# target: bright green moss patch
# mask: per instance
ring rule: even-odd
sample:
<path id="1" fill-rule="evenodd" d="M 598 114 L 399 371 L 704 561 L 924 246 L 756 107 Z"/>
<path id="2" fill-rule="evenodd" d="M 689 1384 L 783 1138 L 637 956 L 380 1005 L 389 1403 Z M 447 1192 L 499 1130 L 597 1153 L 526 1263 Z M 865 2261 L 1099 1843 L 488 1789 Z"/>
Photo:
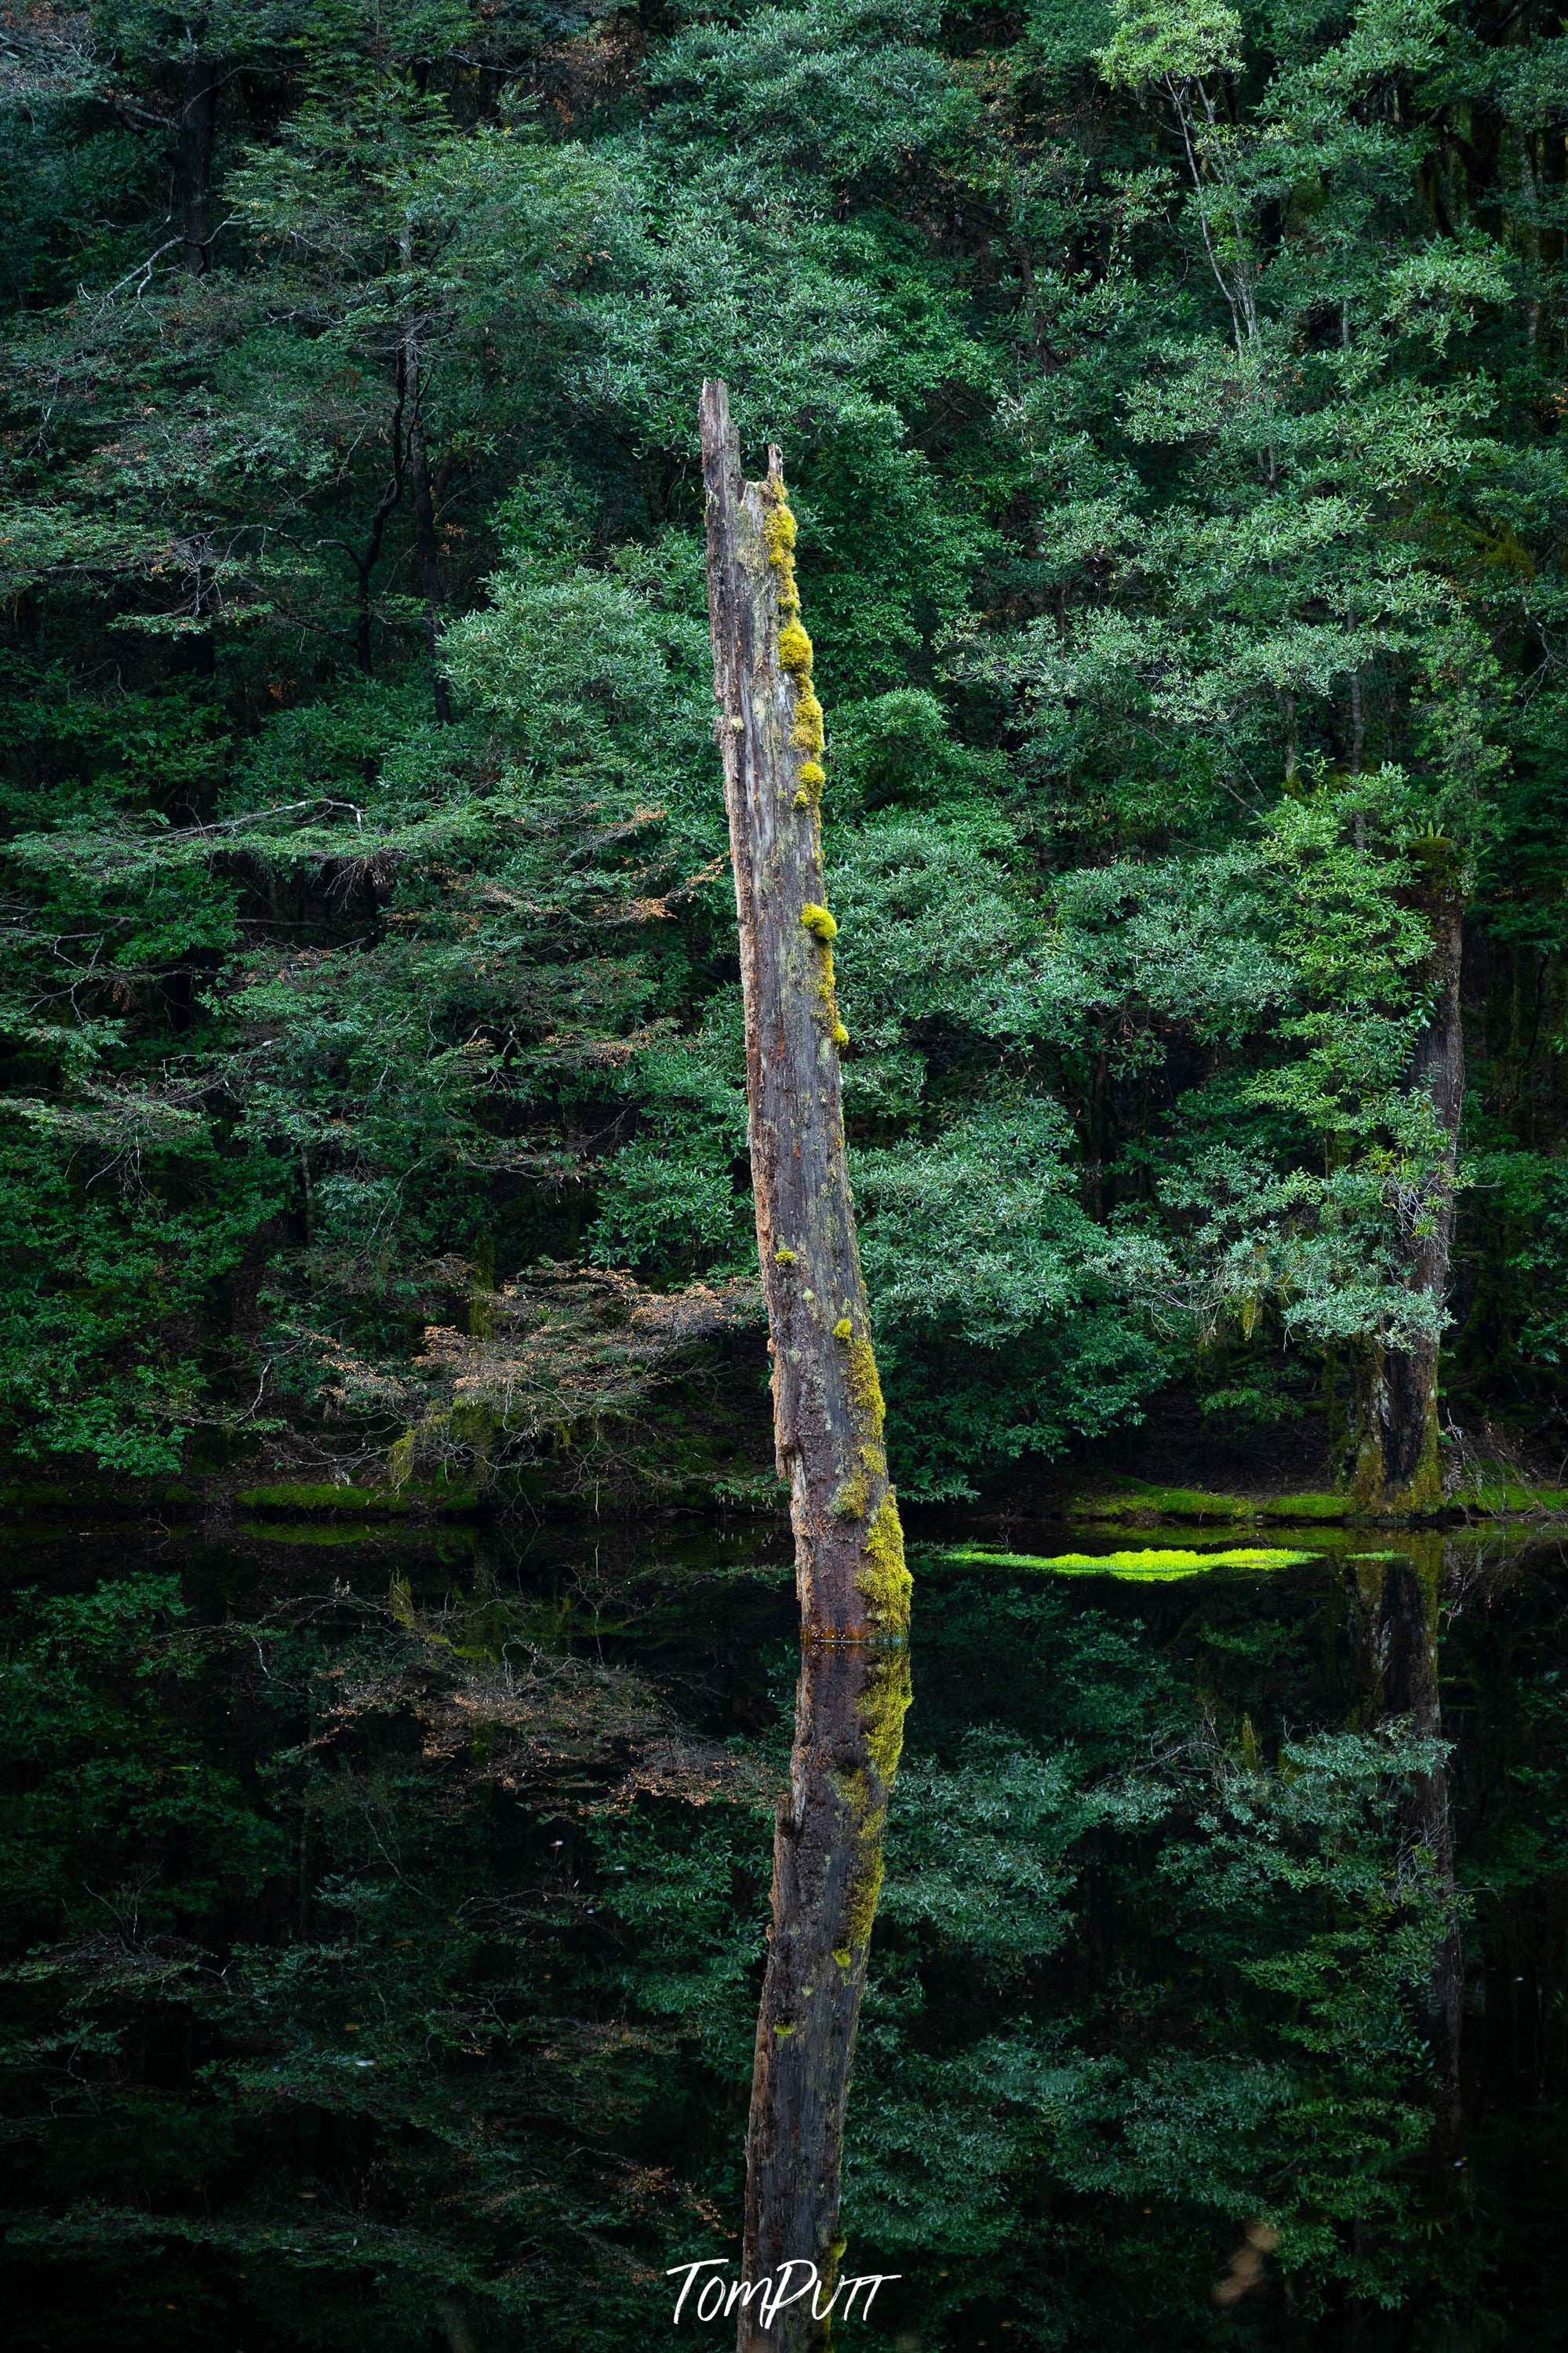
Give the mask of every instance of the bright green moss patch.
<path id="1" fill-rule="evenodd" d="M 1100 1556 L 1076 1554 L 1045 1556 L 986 1551 L 977 1547 L 958 1547 L 943 1552 L 942 1560 L 955 1565 L 993 1567 L 1065 1575 L 1100 1574 L 1146 1581 L 1163 1581 L 1203 1574 L 1217 1568 L 1271 1570 L 1309 1563 L 1319 1556 L 1307 1552 L 1279 1548 L 1245 1547 L 1203 1553 L 1177 1548 L 1152 1548 L 1141 1551 L 1121 1551 Z"/>
<path id="2" fill-rule="evenodd" d="M 437 1480 L 427 1482 L 406 1482 L 397 1488 L 367 1489 L 354 1485 L 282 1483 L 239 1490 L 234 1500 L 242 1512 L 293 1517 L 302 1514 L 331 1514 L 338 1518 L 360 1520 L 405 1516 L 421 1506 L 439 1516 L 467 1516 L 478 1508 L 478 1496 L 472 1482 Z"/>
<path id="3" fill-rule="evenodd" d="M 398 1552 L 429 1555 L 447 1562 L 470 1556 L 477 1540 L 474 1530 L 416 1525 L 393 1528 L 310 1521 L 248 1519 L 237 1523 L 240 1536 L 269 1545 L 315 1548 L 393 1548 Z"/>
<path id="4" fill-rule="evenodd" d="M 242 1490 L 235 1499 L 242 1510 L 269 1512 L 331 1511 L 338 1514 L 363 1516 L 405 1514 L 411 1505 L 403 1496 L 351 1485 L 286 1483 Z"/>
<path id="5" fill-rule="evenodd" d="M 1267 1519 L 1294 1523 L 1315 1521 L 1332 1522 L 1345 1520 L 1353 1511 L 1353 1499 L 1342 1493 L 1309 1493 L 1272 1497 L 1258 1507 L 1259 1514 Z"/>
<path id="6" fill-rule="evenodd" d="M 894 1496 L 889 1492 L 883 1497 L 865 1540 L 864 1565 L 857 1576 L 857 1585 L 867 1601 L 868 1612 L 878 1630 L 889 1636 L 906 1633 L 910 1623 L 911 1580 L 905 1560 L 901 1525 Z"/>
<path id="7" fill-rule="evenodd" d="M 809 675 L 813 665 L 813 647 L 808 634 L 798 621 L 791 620 L 780 630 L 778 644 L 778 654 L 781 667 L 792 674 Z"/>
<path id="8" fill-rule="evenodd" d="M 1150 1516 L 1226 1520 L 1253 1517 L 1257 1507 L 1244 1498 L 1200 1490 L 1157 1486 L 1130 1482 L 1113 1491 L 1077 1496 L 1070 1506 L 1071 1516 L 1121 1520 Z"/>
<path id="9" fill-rule="evenodd" d="M 1455 1493 L 1451 1500 L 1458 1507 L 1489 1516 L 1509 1516 L 1536 1513 L 1560 1513 L 1568 1511 L 1568 1490 L 1552 1487 L 1536 1487 L 1525 1484 L 1505 1472 L 1484 1469 L 1473 1482 Z"/>

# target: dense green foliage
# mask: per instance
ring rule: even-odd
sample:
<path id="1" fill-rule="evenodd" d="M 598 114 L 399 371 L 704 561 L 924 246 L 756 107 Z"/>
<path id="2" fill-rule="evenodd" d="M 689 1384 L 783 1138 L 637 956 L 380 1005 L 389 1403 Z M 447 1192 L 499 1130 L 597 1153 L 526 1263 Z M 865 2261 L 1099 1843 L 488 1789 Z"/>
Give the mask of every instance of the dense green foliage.
<path id="1" fill-rule="evenodd" d="M 727 378 L 749 458 L 784 446 L 830 736 L 826 855 L 840 934 L 850 1133 L 903 1487 L 937 1495 L 1135 1418 L 1173 1380 L 1231 1424 L 1296 1418 L 1359 1350 L 1420 1340 L 1444 1311 L 1409 1269 L 1442 1153 L 1411 1059 L 1432 1009 L 1436 912 L 1465 896 L 1470 1090 L 1448 1393 L 1533 1437 L 1559 1413 L 1568 1281 L 1560 1167 L 1562 617 L 1565 40 L 1551 10 L 1458 12 L 1432 0 L 1257 6 L 833 0 L 590 11 L 570 0 L 216 0 L 7 10 L 0 85 L 8 343 L 1 543 L 7 883 L 5 1404 L 23 1446 L 153 1472 L 176 1468 L 190 1436 L 347 1419 L 383 1447 L 441 1390 L 409 1368 L 429 1324 L 486 1334 L 496 1287 L 543 1259 L 630 1270 L 657 1291 L 751 1265 L 732 925 L 707 670 L 694 402 L 704 373 Z"/>
<path id="2" fill-rule="evenodd" d="M 9 2341 L 29 2348 L 500 2348 L 597 2353 L 666 2342 L 668 2264 L 733 2250 L 776 1780 L 784 1761 L 794 1665 L 787 1578 L 648 1565 L 577 1544 L 551 1567 L 443 1563 L 426 1547 L 174 1545 L 115 1574 L 59 1535 L 37 1552 L 4 1627 L 5 2267 Z M 1462 1726 L 1457 1788 L 1475 1993 L 1468 2173 L 1426 2164 L 1433 2071 L 1421 1990 L 1453 1899 L 1400 1828 L 1401 1792 L 1437 1751 L 1366 1707 L 1369 1627 L 1351 1569 L 1321 1562 L 1301 1576 L 1165 1588 L 939 1579 L 924 1620 L 852 2101 L 845 2206 L 855 2263 L 904 2275 L 883 2316 L 845 2341 L 968 2348 L 1005 2320 L 1016 2344 L 1110 2347 L 1446 2345 L 1461 2312 L 1476 2343 L 1550 2344 L 1555 2292 L 1531 2287 L 1561 2129 L 1564 1662 L 1561 1603 L 1550 1573 L 1494 1579 L 1491 1609 L 1453 1619 L 1445 1654 Z M 1501 2213 L 1488 2119 L 1535 2107 L 1543 2146 Z M 1268 2288 L 1222 2316 L 1211 2295 L 1258 2217 L 1279 2233 Z"/>

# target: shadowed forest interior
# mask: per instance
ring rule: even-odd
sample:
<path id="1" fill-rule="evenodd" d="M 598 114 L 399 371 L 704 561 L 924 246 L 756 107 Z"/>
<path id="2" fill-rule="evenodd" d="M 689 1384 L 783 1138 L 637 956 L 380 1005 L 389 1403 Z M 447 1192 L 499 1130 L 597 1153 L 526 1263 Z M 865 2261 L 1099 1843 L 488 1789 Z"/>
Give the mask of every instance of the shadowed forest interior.
<path id="1" fill-rule="evenodd" d="M 747 476 L 788 475 L 787 670 L 830 906 L 806 908 L 842 1128 L 916 1607 L 907 1655 L 873 1663 L 841 2221 L 850 2270 L 899 2274 L 833 2341 L 869 2348 L 1468 2353 L 1556 2346 L 1567 1987 L 1568 911 L 1568 26 L 1552 9 L 1403 0 L 719 0 L 0 1 L 0 780 L 5 955 L 0 982 L 4 2174 L 7 2325 L 25 2353 L 513 2353 L 673 2344 L 671 2264 L 737 2255 L 774 1831 L 803 1674 L 753 1212 L 736 898 L 715 719 L 699 393 L 721 378 Z"/>

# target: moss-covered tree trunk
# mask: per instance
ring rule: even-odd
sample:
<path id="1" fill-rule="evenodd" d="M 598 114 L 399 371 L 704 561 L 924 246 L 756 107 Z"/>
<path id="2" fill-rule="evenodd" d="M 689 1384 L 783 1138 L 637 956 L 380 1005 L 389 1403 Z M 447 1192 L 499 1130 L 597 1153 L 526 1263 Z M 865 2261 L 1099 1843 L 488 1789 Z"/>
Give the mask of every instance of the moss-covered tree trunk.
<path id="1" fill-rule="evenodd" d="M 910 1587 L 882 1438 L 883 1406 L 870 1334 L 845 1153 L 838 1053 L 847 1040 L 837 1006 L 833 944 L 837 928 L 825 902 L 819 810 L 825 780 L 823 713 L 812 685 L 812 646 L 800 621 L 793 555 L 795 533 L 775 449 L 763 481 L 744 480 L 723 384 L 705 384 L 700 408 L 707 519 L 708 585 L 719 721 L 737 902 L 745 1022 L 751 1157 L 761 1267 L 768 1307 L 777 1466 L 790 1486 L 803 1632 L 809 1638 L 854 1641 L 905 1630 Z"/>
<path id="2" fill-rule="evenodd" d="M 1463 905 L 1457 895 L 1442 897 L 1433 904 L 1435 1003 L 1411 1075 L 1412 1089 L 1430 1098 L 1436 1131 L 1435 1160 L 1406 1240 L 1406 1284 L 1442 1307 L 1447 1288 L 1458 1141 L 1465 1079 L 1460 994 Z M 1443 1500 L 1437 1420 L 1438 1342 L 1436 1336 L 1406 1347 L 1378 1345 L 1368 1351 L 1359 1385 L 1354 1481 L 1357 1502 L 1373 1511 L 1418 1514 L 1439 1510 Z"/>
<path id="3" fill-rule="evenodd" d="M 776 2281 L 783 2303 L 766 2331 L 758 2302 L 740 2306 L 739 2353 L 798 2353 L 825 2343 L 838 2281 L 840 2157 L 852 2059 L 870 1933 L 882 1876 L 882 1835 L 909 1696 L 909 1656 L 903 1646 L 809 1643 L 804 1645 L 789 1792 L 780 1808 L 775 1841 L 770 1947 L 758 2022 L 748 2141 L 742 2272 L 746 2282 Z"/>
<path id="4" fill-rule="evenodd" d="M 825 2341 L 838 2260 L 838 2174 L 852 2052 L 881 1870 L 881 1837 L 907 1701 L 909 1579 L 883 1442 L 883 1413 L 846 1163 L 838 1054 L 848 1041 L 839 1016 L 821 856 L 824 726 L 794 576 L 795 527 L 775 449 L 763 481 L 744 480 L 723 385 L 705 384 L 700 406 L 715 688 L 734 872 L 744 1006 L 751 1155 L 761 1269 L 768 1305 L 777 1462 L 790 1489 L 804 1651 L 790 1786 L 776 1823 L 771 1935 L 758 2029 L 748 2139 L 743 2280 L 793 2292 L 774 2311 L 742 2300 L 737 2319 L 740 2353 L 796 2353 Z"/>

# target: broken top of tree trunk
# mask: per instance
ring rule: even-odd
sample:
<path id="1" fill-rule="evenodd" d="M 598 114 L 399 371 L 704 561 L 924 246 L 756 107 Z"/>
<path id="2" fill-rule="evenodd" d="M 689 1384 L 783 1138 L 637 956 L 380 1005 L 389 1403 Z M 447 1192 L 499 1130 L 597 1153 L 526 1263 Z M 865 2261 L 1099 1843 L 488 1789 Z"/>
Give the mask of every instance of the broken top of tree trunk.
<path id="1" fill-rule="evenodd" d="M 883 1411 L 845 1160 L 839 1054 L 848 1040 L 837 1010 L 832 944 L 837 929 L 826 907 L 821 860 L 823 714 L 812 684 L 812 645 L 801 623 L 793 558 L 795 533 L 775 448 L 764 481 L 744 480 L 723 384 L 705 383 L 700 406 L 715 687 L 736 892 L 745 1016 L 750 1143 L 760 1258 L 769 1314 L 778 1469 L 790 1483 L 803 1630 L 810 1636 L 852 1641 L 902 1634 L 908 1627 L 910 1582 L 883 1442 Z"/>

